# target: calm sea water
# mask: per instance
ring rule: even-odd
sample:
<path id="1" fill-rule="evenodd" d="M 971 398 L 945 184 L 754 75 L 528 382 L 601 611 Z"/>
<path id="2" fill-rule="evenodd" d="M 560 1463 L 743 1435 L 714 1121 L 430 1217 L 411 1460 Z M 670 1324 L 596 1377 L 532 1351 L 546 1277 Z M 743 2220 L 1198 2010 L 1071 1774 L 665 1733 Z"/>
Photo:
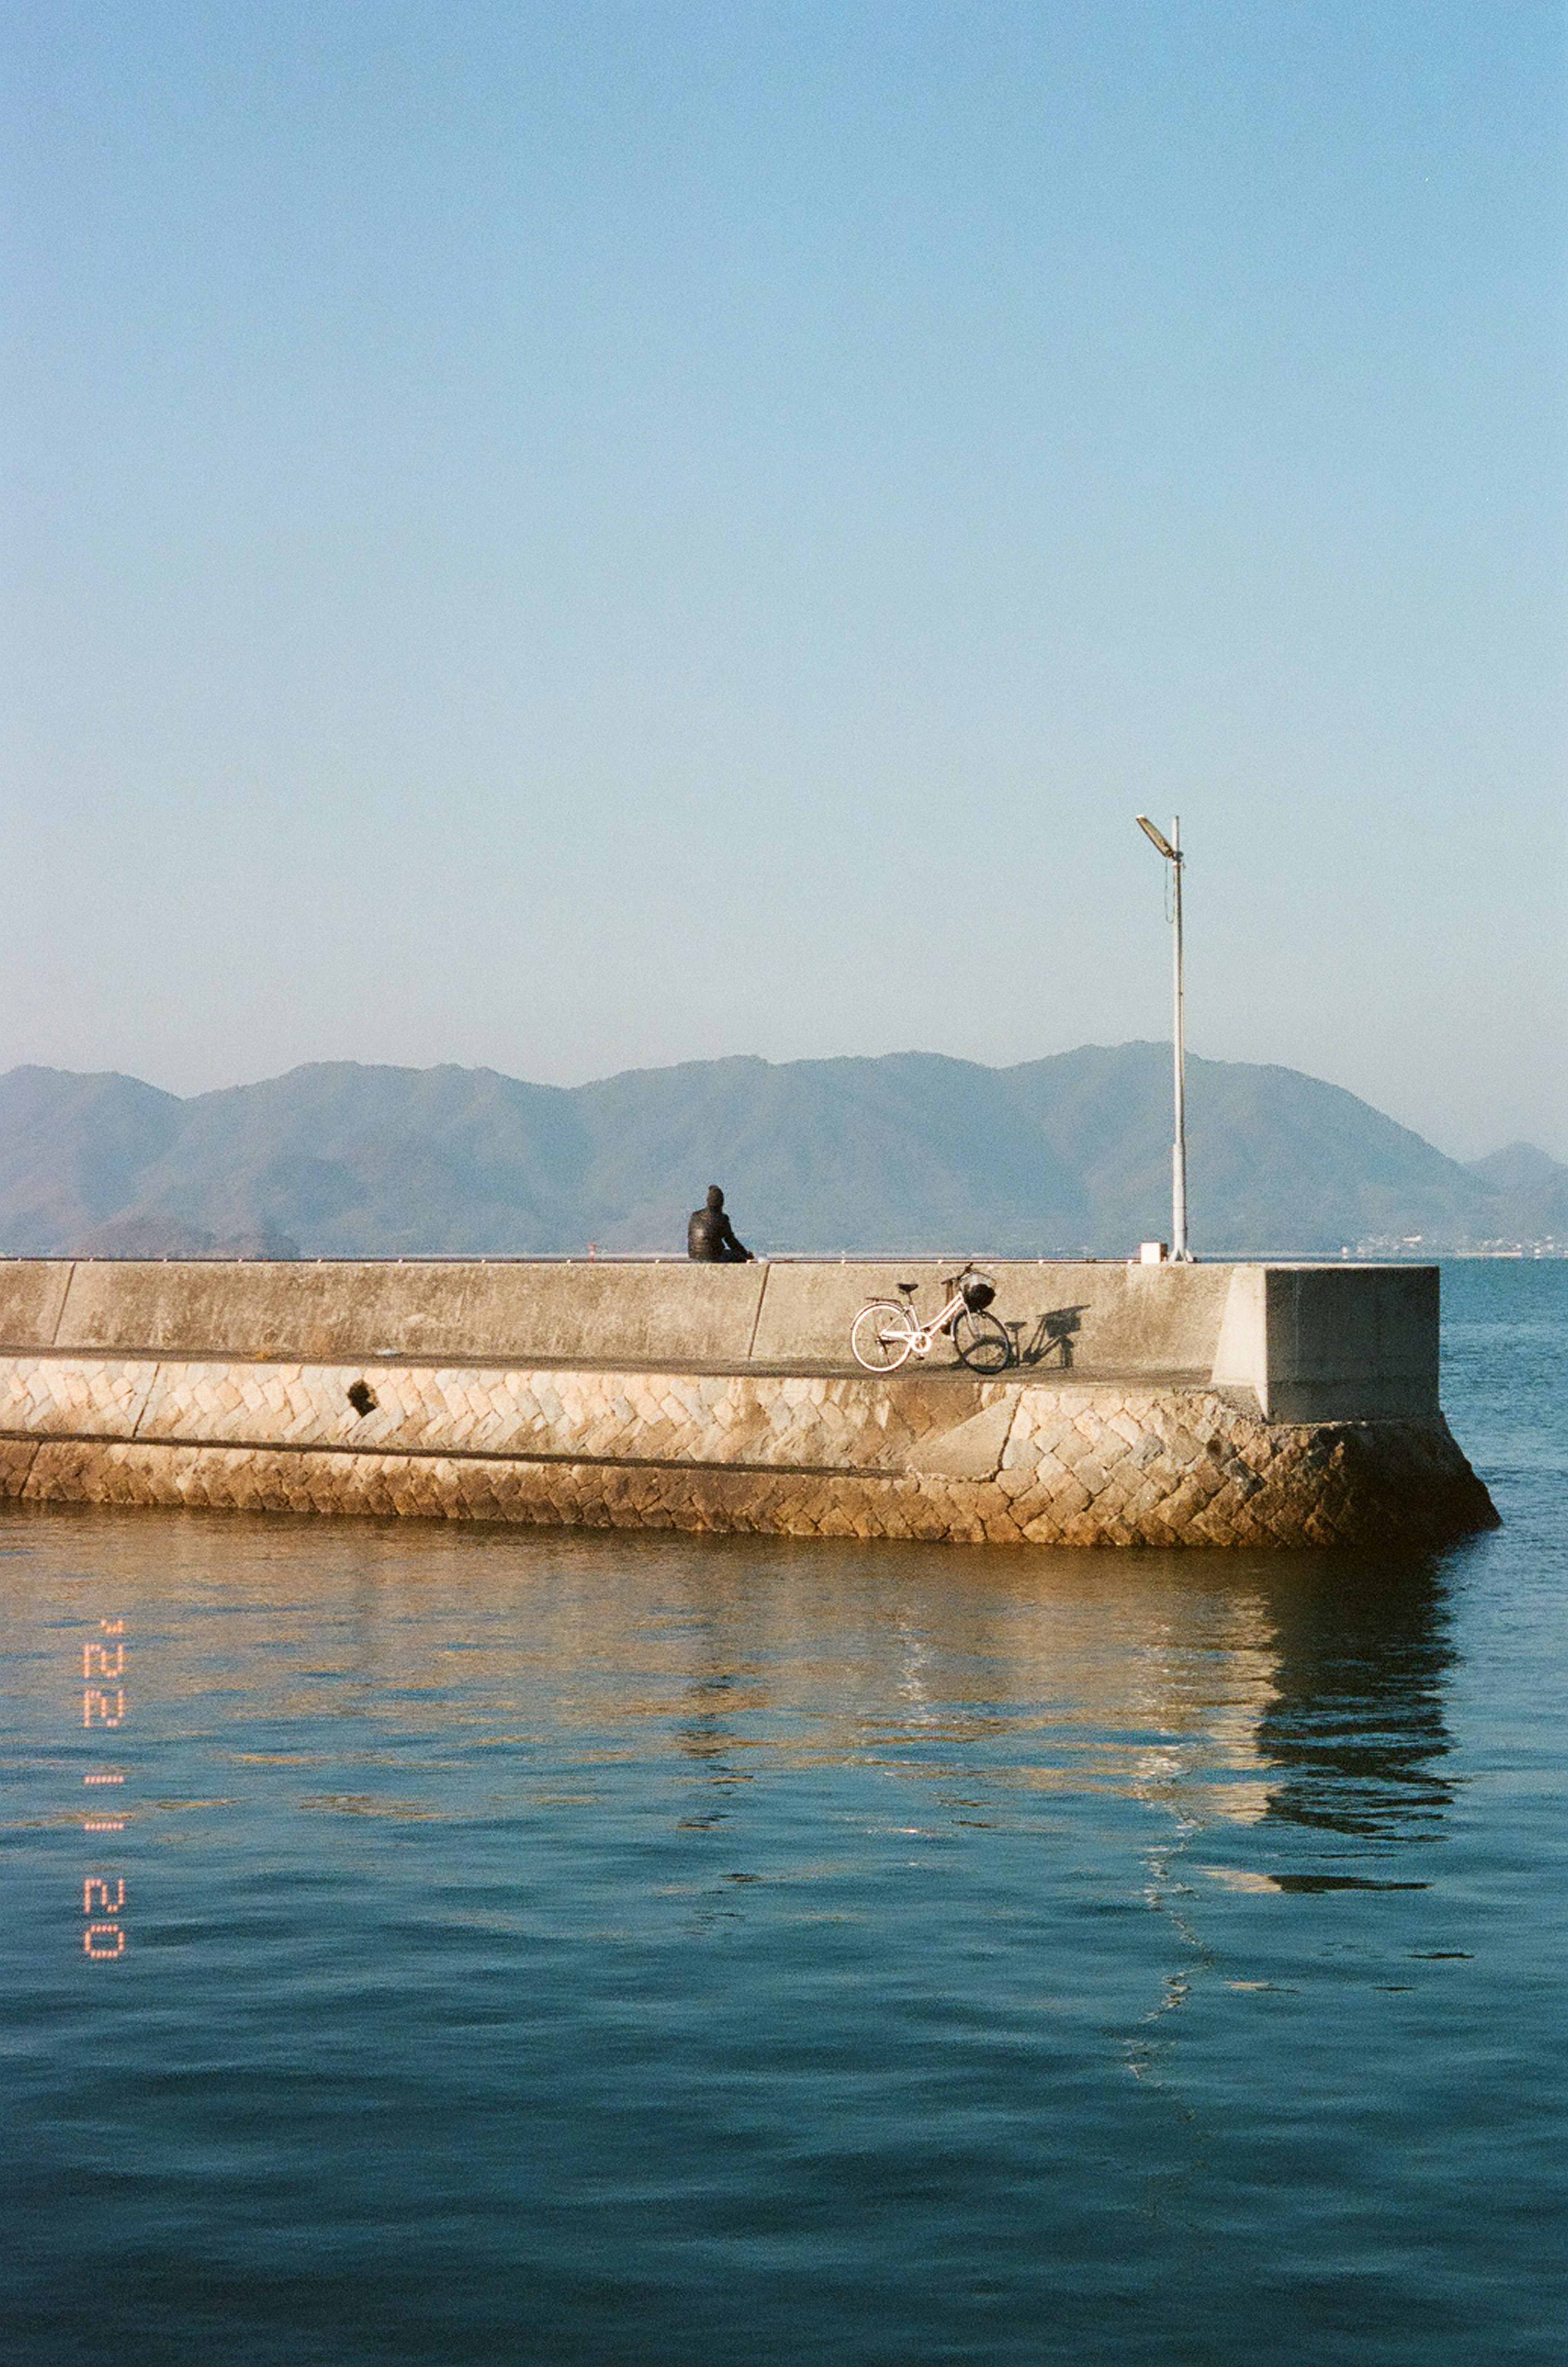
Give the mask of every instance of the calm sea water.
<path id="1" fill-rule="evenodd" d="M 1568 1757 L 1568 1263 L 1447 1270 L 1448 1409 L 1507 1525 L 1444 1556 L 1413 1562 L 1220 1555 L 1023 1553 L 59 1511 L 0 1518 L 0 1606 L 6 1624 L 0 1945 L 0 2355 L 8 2362 L 467 2367 L 468 2362 L 1560 2362 L 1568 2351 L 1564 1772 Z"/>

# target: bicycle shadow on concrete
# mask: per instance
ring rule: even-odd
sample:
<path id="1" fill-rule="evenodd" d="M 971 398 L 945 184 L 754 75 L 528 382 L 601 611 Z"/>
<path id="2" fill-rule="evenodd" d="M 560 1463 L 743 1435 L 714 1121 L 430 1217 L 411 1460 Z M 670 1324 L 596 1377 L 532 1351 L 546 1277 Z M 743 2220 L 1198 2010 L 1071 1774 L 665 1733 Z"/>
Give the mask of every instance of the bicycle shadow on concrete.
<path id="1" fill-rule="evenodd" d="M 1041 1313 L 1028 1340 L 1023 1337 L 1028 1319 L 1010 1319 L 1005 1326 L 1013 1342 L 1013 1367 L 1039 1367 L 1055 1359 L 1058 1369 L 1072 1370 L 1074 1364 L 1074 1342 L 1089 1303 L 1083 1303 Z"/>

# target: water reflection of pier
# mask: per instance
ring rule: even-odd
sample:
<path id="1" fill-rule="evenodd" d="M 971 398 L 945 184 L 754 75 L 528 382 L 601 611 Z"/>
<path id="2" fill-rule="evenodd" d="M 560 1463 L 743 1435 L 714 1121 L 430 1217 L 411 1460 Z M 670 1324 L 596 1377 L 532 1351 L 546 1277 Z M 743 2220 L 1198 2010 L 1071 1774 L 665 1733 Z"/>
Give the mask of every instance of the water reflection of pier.
<path id="1" fill-rule="evenodd" d="M 1004 1795 L 1116 1791 L 1160 1801 L 1190 1823 L 1279 1821 L 1385 1841 L 1431 1837 L 1450 1795 L 1443 1694 L 1450 1659 L 1443 1588 L 1429 1565 L 1367 1569 L 1329 1556 L 1292 1560 L 1146 1557 L 1086 1568 L 1082 1556 L 1039 1557 L 1027 1575 L 992 1563 L 982 1571 L 948 1552 L 838 1553 L 768 1541 L 678 1551 L 665 1566 L 659 1603 L 625 1599 L 623 1574 L 603 1562 L 583 1582 L 612 1592 L 596 1615 L 581 1601 L 567 1622 L 580 1637 L 591 1631 L 601 1679 L 621 1661 L 634 1722 L 654 1721 L 700 1778 L 720 1790 L 783 1768 L 853 1762 L 939 1788 L 957 1775 Z"/>
<path id="2" fill-rule="evenodd" d="M 1274 1610 L 1279 1655 L 1271 1702 L 1258 1722 L 1257 1746 L 1270 1766 L 1268 1814 L 1285 1822 L 1384 1842 L 1435 1839 L 1455 1787 L 1440 1768 L 1451 1747 L 1445 1716 L 1445 1688 L 1453 1659 L 1445 1591 L 1429 1564 L 1389 1569 L 1327 1569 L 1308 1587 L 1282 1591 Z"/>
<path id="3" fill-rule="evenodd" d="M 220 1567 L 209 1560 L 207 1532 L 155 1517 L 112 1530 L 128 1601 L 142 1577 L 167 1637 L 158 1665 L 175 1702 L 188 1642 L 195 1686 L 208 1615 L 220 1610 L 243 1667 L 246 1639 L 265 1648 L 266 1718 L 289 1722 L 355 1703 L 392 1738 L 413 1731 L 505 1751 L 523 1742 L 592 1783 L 595 1763 L 638 1761 L 684 1824 L 721 1818 L 728 1798 L 781 1771 L 856 1765 L 924 1789 L 932 1814 L 950 1794 L 967 1822 L 1020 1814 L 1052 1794 L 1122 1795 L 1162 1805 L 1192 1828 L 1221 1822 L 1343 1836 L 1378 1852 L 1435 1834 L 1452 1794 L 1444 1701 L 1451 1654 L 1443 1580 L 1435 1564 L 1368 1566 L 1328 1556 L 1003 1554 L 736 1538 L 480 1535 L 394 1530 L 312 1533 L 307 1587 L 265 1528 L 226 1527 Z M 261 1707 L 243 1675 L 231 1711 L 243 1727 Z M 169 1583 L 200 1613 L 183 1640 Z"/>

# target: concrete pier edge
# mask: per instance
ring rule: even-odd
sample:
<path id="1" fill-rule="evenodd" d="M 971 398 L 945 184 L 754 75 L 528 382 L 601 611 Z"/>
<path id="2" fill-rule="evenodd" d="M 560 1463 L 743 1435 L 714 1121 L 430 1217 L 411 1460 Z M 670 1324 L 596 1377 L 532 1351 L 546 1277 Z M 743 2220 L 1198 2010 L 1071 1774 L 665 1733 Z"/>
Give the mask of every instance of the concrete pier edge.
<path id="1" fill-rule="evenodd" d="M 928 1308 L 959 1260 L 795 1262 L 731 1268 L 662 1263 L 0 1261 L 0 1494 L 27 1502 L 110 1502 L 1029 1544 L 1208 1546 L 1434 1545 L 1496 1522 L 1495 1510 L 1442 1419 L 1438 1394 L 1438 1277 L 1435 1267 L 985 1262 L 1020 1360 L 995 1378 L 928 1366 L 874 1377 L 848 1359 L 849 1325 L 858 1306 L 907 1278 Z"/>

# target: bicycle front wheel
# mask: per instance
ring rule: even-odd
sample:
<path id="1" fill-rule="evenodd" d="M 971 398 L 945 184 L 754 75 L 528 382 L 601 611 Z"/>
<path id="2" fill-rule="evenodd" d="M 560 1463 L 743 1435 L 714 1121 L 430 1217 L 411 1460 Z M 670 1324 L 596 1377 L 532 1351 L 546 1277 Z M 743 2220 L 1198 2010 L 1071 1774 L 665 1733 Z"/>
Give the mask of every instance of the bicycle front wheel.
<path id="1" fill-rule="evenodd" d="M 914 1342 L 914 1324 L 908 1309 L 897 1302 L 874 1301 L 863 1308 L 854 1319 L 851 1338 L 852 1351 L 859 1365 L 873 1372 L 893 1371 L 904 1363 L 909 1354 Z"/>
<path id="2" fill-rule="evenodd" d="M 952 1334 L 959 1361 L 971 1370 L 993 1374 L 1006 1368 L 1013 1359 L 1012 1339 L 998 1319 L 991 1315 L 964 1308 L 954 1319 Z"/>

